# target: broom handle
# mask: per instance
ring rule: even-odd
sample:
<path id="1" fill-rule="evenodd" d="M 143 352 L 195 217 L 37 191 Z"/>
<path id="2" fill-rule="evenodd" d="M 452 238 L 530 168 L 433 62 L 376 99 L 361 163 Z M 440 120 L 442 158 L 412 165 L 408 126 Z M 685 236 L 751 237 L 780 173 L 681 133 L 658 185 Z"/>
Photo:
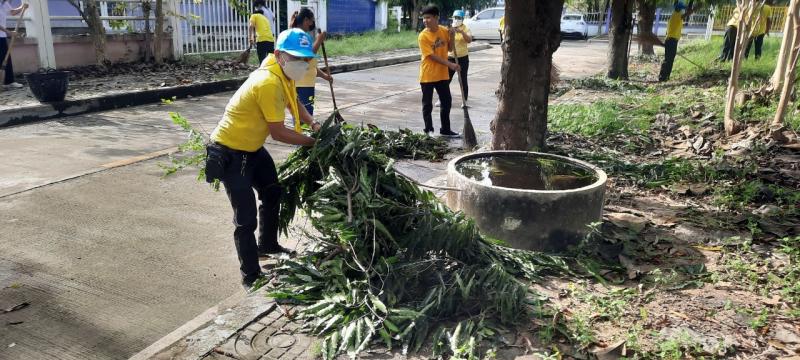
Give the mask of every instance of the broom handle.
<path id="1" fill-rule="evenodd" d="M 323 53 L 323 57 L 326 69 L 328 76 L 331 76 L 331 70 L 328 63 L 328 59 L 325 46 L 325 41 L 322 41 L 321 46 L 322 51 Z M 329 82 L 330 90 L 333 104 L 334 110 L 338 110 L 338 108 L 336 102 L 334 91 L 332 82 Z"/>
<path id="2" fill-rule="evenodd" d="M 0 67 L 0 68 L 4 70 L 9 58 L 10 58 L 11 53 L 17 34 L 20 24 L 22 21 L 24 14 L 27 9 L 23 7 L 22 11 L 16 24 L 14 33 L 16 33 L 11 38 L 8 48 L 7 52 Z"/>

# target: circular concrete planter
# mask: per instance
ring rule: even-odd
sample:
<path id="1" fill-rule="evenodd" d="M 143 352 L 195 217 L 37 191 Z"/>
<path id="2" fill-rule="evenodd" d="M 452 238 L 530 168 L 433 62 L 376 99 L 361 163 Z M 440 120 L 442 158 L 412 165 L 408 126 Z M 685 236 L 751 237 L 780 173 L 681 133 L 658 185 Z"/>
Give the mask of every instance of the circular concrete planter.
<path id="1" fill-rule="evenodd" d="M 605 172 L 589 163 L 561 156 L 543 153 L 518 151 L 490 151 L 467 154 L 454 159 L 449 163 L 447 173 L 448 186 L 460 189 L 462 191 L 448 191 L 446 202 L 453 210 L 460 210 L 475 220 L 479 229 L 483 234 L 502 240 L 511 247 L 522 249 L 557 253 L 565 251 L 569 246 L 578 244 L 590 231 L 589 224 L 601 221 L 605 187 L 607 180 Z M 592 172 L 598 179 L 591 184 L 580 188 L 564 190 L 532 190 L 502 187 L 483 184 L 467 177 L 456 170 L 456 164 L 469 159 L 503 155 L 519 156 L 528 155 L 565 162 Z"/>

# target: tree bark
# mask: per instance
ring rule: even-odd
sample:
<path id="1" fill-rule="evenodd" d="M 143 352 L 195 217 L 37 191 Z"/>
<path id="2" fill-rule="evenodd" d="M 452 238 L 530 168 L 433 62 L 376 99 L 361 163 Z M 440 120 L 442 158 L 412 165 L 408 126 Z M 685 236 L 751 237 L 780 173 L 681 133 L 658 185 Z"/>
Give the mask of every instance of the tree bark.
<path id="1" fill-rule="evenodd" d="M 655 37 L 652 31 L 655 19 L 656 7 L 655 1 L 649 0 L 637 0 L 638 12 L 638 33 L 641 38 L 651 39 Z M 641 43 L 640 41 L 641 51 L 641 55 L 654 55 L 654 48 L 652 43 L 648 42 Z"/>
<path id="2" fill-rule="evenodd" d="M 628 79 L 628 59 L 629 43 L 632 30 L 632 12 L 634 0 L 611 0 L 611 20 L 609 34 L 608 68 L 607 77 L 613 79 Z"/>
<path id="3" fill-rule="evenodd" d="M 743 59 L 744 51 L 750 38 L 750 33 L 752 28 L 758 20 L 761 7 L 765 1 L 761 0 L 756 5 L 756 0 L 737 0 L 737 6 L 740 14 L 741 14 L 738 26 L 731 71 L 726 94 L 726 100 L 724 120 L 724 128 L 727 136 L 733 135 L 741 131 L 742 125 L 734 119 L 735 99 L 738 92 L 738 79 Z"/>
<path id="4" fill-rule="evenodd" d="M 527 0 L 505 0 L 506 32 L 503 45 L 503 62 L 501 66 L 501 82 L 497 92 L 499 99 L 497 113 L 491 124 L 491 129 L 493 134 L 492 145 L 493 149 L 522 150 L 544 149 L 547 124 L 547 114 L 552 58 L 560 43 L 560 17 L 564 0 L 552 0 L 531 2 Z"/>
<path id="5" fill-rule="evenodd" d="M 411 24 L 414 31 L 419 31 L 419 24 L 420 12 L 422 8 L 422 1 L 424 0 L 413 0 L 413 9 L 411 18 L 412 24 Z"/>
<path id="6" fill-rule="evenodd" d="M 96 64 L 104 67 L 108 65 L 109 62 L 105 54 L 106 35 L 104 26 L 102 21 L 100 18 L 101 15 L 97 0 L 85 0 L 83 10 L 78 0 L 67 0 L 75 8 L 76 8 L 83 19 L 86 23 L 89 30 L 90 37 L 94 45 Z"/>
<path id="7" fill-rule="evenodd" d="M 770 90 L 775 91 L 782 88 L 783 81 L 786 77 L 786 73 L 792 48 L 793 48 L 795 32 L 793 30 L 796 26 L 794 18 L 791 14 L 791 9 L 792 9 L 798 6 L 798 0 L 791 0 L 787 8 L 787 13 L 783 33 L 782 44 L 776 62 L 776 67 L 770 81 Z"/>
<path id="8" fill-rule="evenodd" d="M 150 20 L 150 16 L 152 9 L 152 4 L 150 0 L 143 0 L 142 3 L 142 8 L 144 19 L 144 45 L 143 62 L 149 62 L 152 58 L 152 42 Z"/>
<path id="9" fill-rule="evenodd" d="M 163 0 L 156 0 L 155 14 L 155 18 L 154 43 L 154 60 L 157 65 L 163 63 L 164 58 L 163 49 L 164 27 L 164 23 L 165 17 L 163 7 Z"/>
<path id="10" fill-rule="evenodd" d="M 794 87 L 797 62 L 800 55 L 800 2 L 792 0 L 787 10 L 786 20 L 787 24 L 791 20 L 793 27 L 784 33 L 784 43 L 781 48 L 786 47 L 790 50 L 788 55 L 784 55 L 787 66 L 784 67 L 783 74 L 781 95 L 777 107 L 775 116 L 772 125 L 783 125 L 788 103 L 791 97 L 791 93 Z M 791 44 L 785 44 L 786 38 L 792 38 Z M 776 68 L 776 73 L 778 72 L 778 68 Z"/>

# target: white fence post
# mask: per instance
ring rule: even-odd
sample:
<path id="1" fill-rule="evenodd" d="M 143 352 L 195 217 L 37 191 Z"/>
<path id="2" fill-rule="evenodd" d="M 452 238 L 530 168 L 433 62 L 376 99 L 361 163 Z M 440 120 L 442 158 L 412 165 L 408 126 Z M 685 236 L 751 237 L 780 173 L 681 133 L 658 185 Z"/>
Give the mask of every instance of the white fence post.
<path id="1" fill-rule="evenodd" d="M 53 41 L 48 4 L 47 0 L 30 0 L 30 6 L 32 14 L 31 19 L 31 29 L 35 31 L 31 32 L 36 34 L 38 54 L 41 68 L 56 68 L 56 62 L 54 52 Z"/>
<path id="2" fill-rule="evenodd" d="M 173 59 L 178 60 L 182 58 L 184 53 L 183 44 L 183 31 L 182 22 L 180 18 L 181 15 L 178 11 L 178 0 L 168 0 L 166 4 L 166 14 L 169 20 L 169 25 L 172 29 L 172 35 Z"/>
<path id="3" fill-rule="evenodd" d="M 715 7 L 711 7 L 708 17 L 705 35 L 705 40 L 710 40 L 711 37 L 713 32 L 714 22 L 715 12 L 716 8 Z"/>

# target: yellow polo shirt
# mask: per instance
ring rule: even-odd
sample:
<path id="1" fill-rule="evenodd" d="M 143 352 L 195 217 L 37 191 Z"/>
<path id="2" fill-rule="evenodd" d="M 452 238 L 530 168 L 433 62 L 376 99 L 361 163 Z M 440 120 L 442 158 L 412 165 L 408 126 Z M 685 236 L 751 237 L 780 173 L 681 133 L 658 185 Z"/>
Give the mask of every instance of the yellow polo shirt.
<path id="1" fill-rule="evenodd" d="M 666 38 L 672 38 L 678 40 L 680 39 L 682 34 L 683 22 L 682 15 L 680 11 L 674 11 L 670 18 L 668 22 L 666 33 Z"/>
<path id="2" fill-rule="evenodd" d="M 447 61 L 448 55 L 448 44 L 450 41 L 449 33 L 446 27 L 440 25 L 437 31 L 433 32 L 426 28 L 421 31 L 418 37 L 418 42 L 421 53 L 421 57 L 422 61 L 420 67 L 419 79 L 420 83 L 431 83 L 449 79 L 448 67 L 436 62 L 429 58 L 430 55 L 435 55 Z"/>
<path id="3" fill-rule="evenodd" d="M 296 87 L 315 87 L 316 76 L 317 74 L 318 60 L 314 57 L 309 63 L 309 69 L 305 74 L 302 79 L 296 81 Z"/>
<path id="4" fill-rule="evenodd" d="M 270 24 L 268 19 L 264 15 L 260 14 L 252 14 L 250 17 L 249 22 L 255 26 L 256 38 L 256 42 L 263 42 L 265 41 L 274 42 L 274 37 L 272 33 Z"/>
<path id="5" fill-rule="evenodd" d="M 253 72 L 228 102 L 223 117 L 211 135 L 213 141 L 235 150 L 254 152 L 261 148 L 269 134 L 268 123 L 283 123 L 288 102 L 285 97 L 285 89 L 284 82 L 290 82 L 288 88 L 293 90 L 294 86 L 285 76 L 275 62 L 274 56 L 272 53 L 260 68 Z"/>
<path id="6" fill-rule="evenodd" d="M 758 22 L 754 30 L 753 35 L 757 36 L 765 34 L 767 31 L 767 20 L 772 16 L 773 12 L 772 8 L 766 4 L 762 6 L 760 17 Z"/>
<path id="7" fill-rule="evenodd" d="M 455 51 L 454 55 L 458 54 L 458 58 L 463 57 L 468 55 L 468 43 L 464 39 L 463 35 L 457 32 L 455 35 Z M 463 24 L 457 28 L 461 29 L 470 36 L 472 35 L 470 29 L 465 25 Z"/>
<path id="8" fill-rule="evenodd" d="M 731 18 L 727 24 L 728 27 L 734 26 L 732 27 L 738 28 L 739 24 L 740 17 L 740 13 L 738 7 L 735 7 L 733 11 Z"/>

